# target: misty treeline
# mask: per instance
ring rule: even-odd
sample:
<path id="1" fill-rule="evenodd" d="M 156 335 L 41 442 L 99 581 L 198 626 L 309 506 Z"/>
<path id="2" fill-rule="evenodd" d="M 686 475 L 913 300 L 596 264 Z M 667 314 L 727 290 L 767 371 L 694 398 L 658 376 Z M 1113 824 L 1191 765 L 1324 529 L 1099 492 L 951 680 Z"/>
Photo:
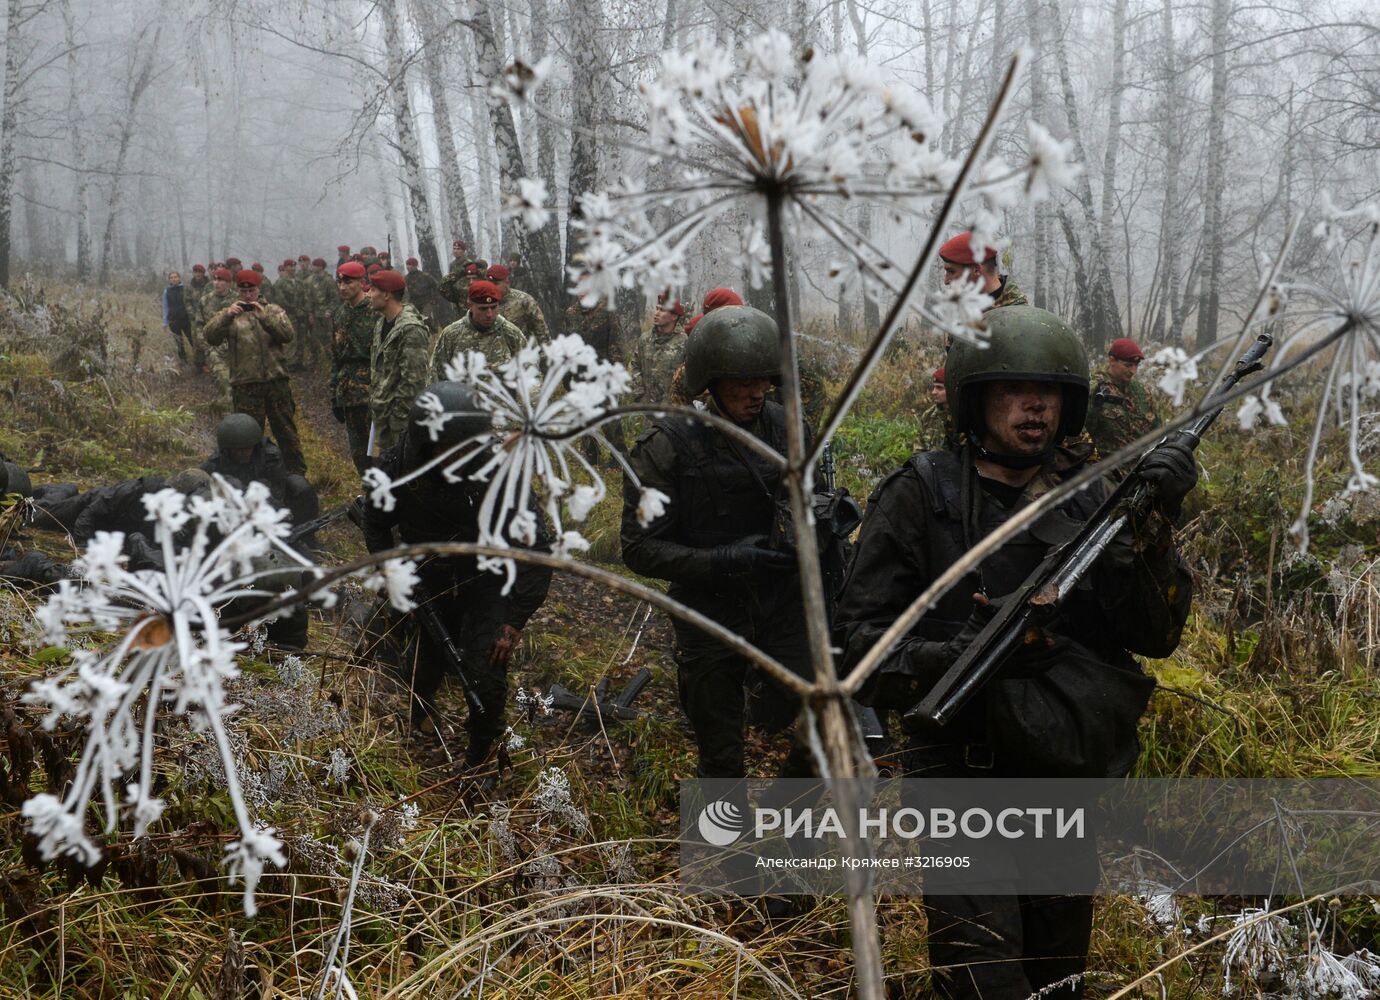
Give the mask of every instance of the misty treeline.
<path id="1" fill-rule="evenodd" d="M 641 150 L 646 118 L 637 91 L 666 54 L 705 38 L 726 47 L 773 26 L 790 33 L 802 49 L 856 52 L 927 96 L 946 121 L 938 143 L 957 155 L 971 142 L 1012 51 L 1024 45 L 1034 56 L 993 150 L 1017 160 L 1032 118 L 1071 142 L 1084 172 L 1054 203 L 1008 215 L 1006 269 L 1035 303 L 1072 317 L 1096 345 L 1123 334 L 1158 342 L 1205 343 L 1250 300 L 1261 259 L 1275 252 L 1290 216 L 1329 195 L 1343 203 L 1372 197 L 1380 187 L 1380 18 L 1371 0 L 961 0 L 237 0 L 0 0 L 5 6 L 3 111 L 0 128 L 0 284 L 29 266 L 100 281 L 118 272 L 156 272 L 228 255 L 271 263 L 302 251 L 331 258 L 336 243 L 390 245 L 444 271 L 455 238 L 490 260 L 519 255 L 549 316 L 562 306 L 577 247 L 568 224 L 583 193 L 627 179 L 669 191 L 662 210 L 674 214 L 678 173 Z M 829 280 L 835 250 L 806 241 L 795 248 L 797 315 L 850 327 L 877 323 L 877 305 Z M 720 283 L 747 288 L 747 276 L 729 261 L 749 227 L 702 235 L 691 265 L 690 297 Z M 928 220 L 896 217 L 861 201 L 849 211 L 858 228 L 903 263 L 917 249 Z M 543 179 L 559 211 L 543 229 L 529 234 L 501 208 L 523 177 Z M 545 58 L 551 70 L 530 108 L 492 98 L 491 82 L 516 60 L 535 66 Z M 1312 242 L 1305 227 L 1293 263 L 1307 269 Z"/>

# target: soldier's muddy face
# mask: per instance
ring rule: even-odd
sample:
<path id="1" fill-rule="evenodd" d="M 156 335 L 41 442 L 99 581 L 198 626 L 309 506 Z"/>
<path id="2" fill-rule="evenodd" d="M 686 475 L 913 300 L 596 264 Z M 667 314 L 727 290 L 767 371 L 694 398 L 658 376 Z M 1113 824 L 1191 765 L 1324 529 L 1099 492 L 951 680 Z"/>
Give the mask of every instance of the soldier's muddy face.
<path id="1" fill-rule="evenodd" d="M 717 380 L 714 387 L 714 395 L 720 407 L 728 419 L 737 424 L 748 424 L 762 412 L 767 392 L 772 388 L 771 379 L 762 378 L 737 378 L 725 377 Z"/>
<path id="2" fill-rule="evenodd" d="M 1030 381 L 1003 381 L 988 382 L 984 390 L 984 408 L 985 426 L 982 442 L 986 450 L 1007 454 L 1037 454 L 1050 446 L 1059 423 L 1062 406 L 1062 389 L 1058 384 Z"/>

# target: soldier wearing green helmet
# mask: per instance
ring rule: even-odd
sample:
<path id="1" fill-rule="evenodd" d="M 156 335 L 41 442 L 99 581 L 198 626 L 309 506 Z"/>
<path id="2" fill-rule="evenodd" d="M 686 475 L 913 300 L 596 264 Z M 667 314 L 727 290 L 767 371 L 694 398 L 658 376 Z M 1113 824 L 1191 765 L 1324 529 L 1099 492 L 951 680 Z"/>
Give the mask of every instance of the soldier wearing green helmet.
<path id="1" fill-rule="evenodd" d="M 784 499 L 781 470 L 704 422 L 669 415 L 657 421 L 639 438 L 629 460 L 643 489 L 657 489 L 669 497 L 664 513 L 645 524 L 639 517 L 640 489 L 626 480 L 621 540 L 624 562 L 638 574 L 670 581 L 670 595 L 711 617 L 802 674 L 809 670 L 796 557 L 790 544 L 772 536 L 779 503 Z M 698 630 L 675 619 L 679 697 L 696 736 L 700 778 L 745 777 L 744 730 L 749 721 L 776 733 L 794 722 L 798 706 L 792 696 L 755 671 L 746 660 Z M 782 407 L 766 398 L 781 374 L 777 324 L 768 315 L 747 306 L 728 306 L 706 315 L 688 344 L 683 379 L 692 398 L 708 391 L 710 412 L 734 423 L 784 456 L 786 449 L 786 424 Z M 808 756 L 796 742 L 782 772 L 802 777 L 809 773 Z"/>
<path id="2" fill-rule="evenodd" d="M 1079 339 L 1065 321 L 1031 306 L 1009 306 L 986 313 L 989 346 L 953 343 L 945 364 L 945 382 L 962 447 L 916 454 L 878 486 L 870 502 L 834 622 L 845 673 L 933 580 L 1016 512 L 1085 468 L 1089 451 L 1061 444 L 1083 428 L 1089 393 L 1088 363 Z M 1139 467 L 1158 487 L 1157 507 L 1115 539 L 1069 600 L 1057 624 L 1013 653 L 999 682 L 1035 682 L 1060 664 L 1090 664 L 1094 684 L 1121 683 L 1137 703 L 1128 714 L 1142 712 L 1153 685 L 1133 656 L 1167 657 L 1177 645 L 1191 600 L 1191 578 L 1173 543 L 1172 521 L 1197 478 L 1191 448 L 1176 441 L 1160 445 Z M 926 892 L 930 965 L 937 970 L 936 993 L 947 998 L 1078 996 L 1077 987 L 1041 992 L 1085 969 L 1092 915 L 1091 896 L 1023 896 L 1014 890 L 964 894 L 960 887 Z M 1017 589 L 1053 545 L 1069 537 L 1099 507 L 1107 487 L 1097 480 L 1051 508 L 947 592 L 868 679 L 860 699 L 876 707 L 904 711 L 920 700 L 973 640 L 991 616 L 993 605 Z M 996 721 L 991 684 L 946 726 L 908 732 L 902 763 L 910 776 L 961 778 L 1062 776 L 1036 773 L 1037 746 L 1022 746 Z M 1107 776 L 1124 776 L 1139 754 L 1135 726 L 1129 725 L 1105 765 Z M 1094 844 L 1075 866 L 1092 892 L 1098 872 Z M 1024 861 L 1016 845 L 995 848 L 1017 872 Z"/>
<path id="3" fill-rule="evenodd" d="M 304 475 L 288 472 L 281 451 L 272 442 L 265 440 L 261 425 L 253 416 L 245 413 L 231 413 L 222 418 L 217 429 L 217 448 L 201 467 L 208 474 L 218 474 L 245 487 L 252 482 L 260 482 L 268 488 L 274 505 L 288 509 L 292 524 L 304 523 L 320 515 L 320 498 Z"/>

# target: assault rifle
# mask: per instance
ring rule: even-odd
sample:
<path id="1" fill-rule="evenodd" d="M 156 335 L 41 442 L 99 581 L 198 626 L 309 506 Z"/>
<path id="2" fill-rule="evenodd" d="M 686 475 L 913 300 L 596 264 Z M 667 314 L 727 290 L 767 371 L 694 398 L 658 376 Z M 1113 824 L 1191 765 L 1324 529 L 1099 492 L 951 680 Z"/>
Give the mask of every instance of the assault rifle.
<path id="1" fill-rule="evenodd" d="M 484 706 L 475 691 L 474 681 L 464 664 L 460 650 L 431 602 L 431 597 L 419 584 L 414 587 L 412 597 L 416 604 L 412 611 L 421 626 L 441 651 L 459 679 L 463 695 L 473 718 L 479 718 L 485 714 Z"/>
<path id="2" fill-rule="evenodd" d="M 353 500 L 318 517 L 293 527 L 285 539 L 287 544 L 293 545 L 302 539 L 308 537 L 317 531 L 345 517 L 350 516 L 356 507 L 362 508 L 363 496 L 357 496 Z"/>
<path id="3" fill-rule="evenodd" d="M 903 716 L 908 725 L 943 725 L 951 721 L 1020 646 L 1037 639 L 1041 627 L 1052 620 L 1067 597 L 1125 525 L 1146 516 L 1154 499 L 1154 487 L 1132 471 L 1070 540 L 1051 551 L 1010 598 L 1002 602 L 998 611 L 927 695 Z M 1274 342 L 1270 336 L 1262 334 L 1240 359 L 1220 390 L 1223 394 L 1247 376 L 1263 369 L 1262 359 Z M 1207 412 L 1178 432 L 1178 439 L 1195 449 L 1224 408 L 1219 406 Z"/>
<path id="4" fill-rule="evenodd" d="M 553 708 L 576 713 L 577 721 L 594 722 L 602 720 L 630 721 L 639 718 L 640 712 L 632 707 L 633 702 L 652 679 L 651 671 L 646 667 L 641 667 L 613 699 L 608 697 L 610 684 L 608 676 L 603 678 L 595 685 L 592 695 L 581 696 L 555 683 L 548 688 Z"/>

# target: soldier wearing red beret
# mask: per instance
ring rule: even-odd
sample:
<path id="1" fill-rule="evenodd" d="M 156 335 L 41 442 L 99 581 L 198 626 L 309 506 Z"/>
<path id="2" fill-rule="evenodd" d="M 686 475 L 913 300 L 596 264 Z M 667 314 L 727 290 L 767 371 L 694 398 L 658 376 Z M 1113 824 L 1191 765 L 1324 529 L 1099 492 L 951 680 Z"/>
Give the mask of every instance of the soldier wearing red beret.
<path id="1" fill-rule="evenodd" d="M 407 427 L 408 416 L 415 399 L 433 380 L 427 378 L 427 346 L 432 336 L 422 317 L 411 304 L 405 303 L 406 283 L 404 276 L 390 269 L 379 269 L 372 274 L 369 295 L 370 308 L 378 318 L 373 337 L 370 368 L 370 415 L 374 432 L 374 456 L 397 443 Z"/>
<path id="2" fill-rule="evenodd" d="M 270 426 L 289 472 L 305 475 L 306 465 L 299 441 L 295 420 L 296 406 L 284 361 L 285 350 L 295 337 L 288 314 L 278 305 L 261 302 L 261 289 L 264 279 L 259 270 L 241 269 L 235 276 L 240 299 L 213 315 L 203 330 L 204 340 L 211 347 L 223 346 L 230 385 L 233 411 L 250 414 L 263 427 Z"/>
<path id="3" fill-rule="evenodd" d="M 495 283 L 483 278 L 477 278 L 469 282 L 466 315 L 443 329 L 432 352 L 429 366 L 431 382 L 446 380 L 445 368 L 458 353 L 473 351 L 483 353 L 491 366 L 507 361 L 518 353 L 527 343 L 518 328 L 499 314 L 503 293 Z"/>
<path id="4" fill-rule="evenodd" d="M 350 246 L 342 244 L 337 247 L 338 260 L 337 261 L 337 267 L 351 259 Z"/>
<path id="5" fill-rule="evenodd" d="M 1136 342 L 1129 338 L 1118 338 L 1109 345 L 1106 365 L 1093 374 L 1086 428 L 1096 448 L 1099 457 L 1106 457 L 1163 423 L 1167 416 L 1166 402 L 1153 387 L 1135 379 L 1139 366 L 1144 359 L 1144 354 Z"/>
<path id="6" fill-rule="evenodd" d="M 545 343 L 549 338 L 548 326 L 541 310 L 535 299 L 526 292 L 512 287 L 510 270 L 503 263 L 488 266 L 485 277 L 499 289 L 501 301 L 500 315 L 519 329 L 525 340 L 534 340 L 538 343 Z"/>
<path id="7" fill-rule="evenodd" d="M 968 231 L 951 238 L 940 247 L 939 254 L 943 271 L 943 283 L 947 285 L 960 279 L 980 284 L 982 291 L 993 298 L 992 308 L 1015 305 L 1029 305 L 1028 299 L 1008 277 L 1000 274 L 997 249 L 989 246 L 984 247 L 980 262 L 972 247 L 972 232 Z"/>
<path id="8" fill-rule="evenodd" d="M 338 302 L 332 315 L 332 361 L 330 379 L 332 413 L 345 427 L 352 458 L 358 472 L 362 474 L 371 464 L 368 452 L 370 420 L 370 370 L 374 328 L 378 322 L 376 314 L 371 310 L 365 282 L 365 268 L 361 263 L 348 260 L 337 266 L 335 282 Z"/>

